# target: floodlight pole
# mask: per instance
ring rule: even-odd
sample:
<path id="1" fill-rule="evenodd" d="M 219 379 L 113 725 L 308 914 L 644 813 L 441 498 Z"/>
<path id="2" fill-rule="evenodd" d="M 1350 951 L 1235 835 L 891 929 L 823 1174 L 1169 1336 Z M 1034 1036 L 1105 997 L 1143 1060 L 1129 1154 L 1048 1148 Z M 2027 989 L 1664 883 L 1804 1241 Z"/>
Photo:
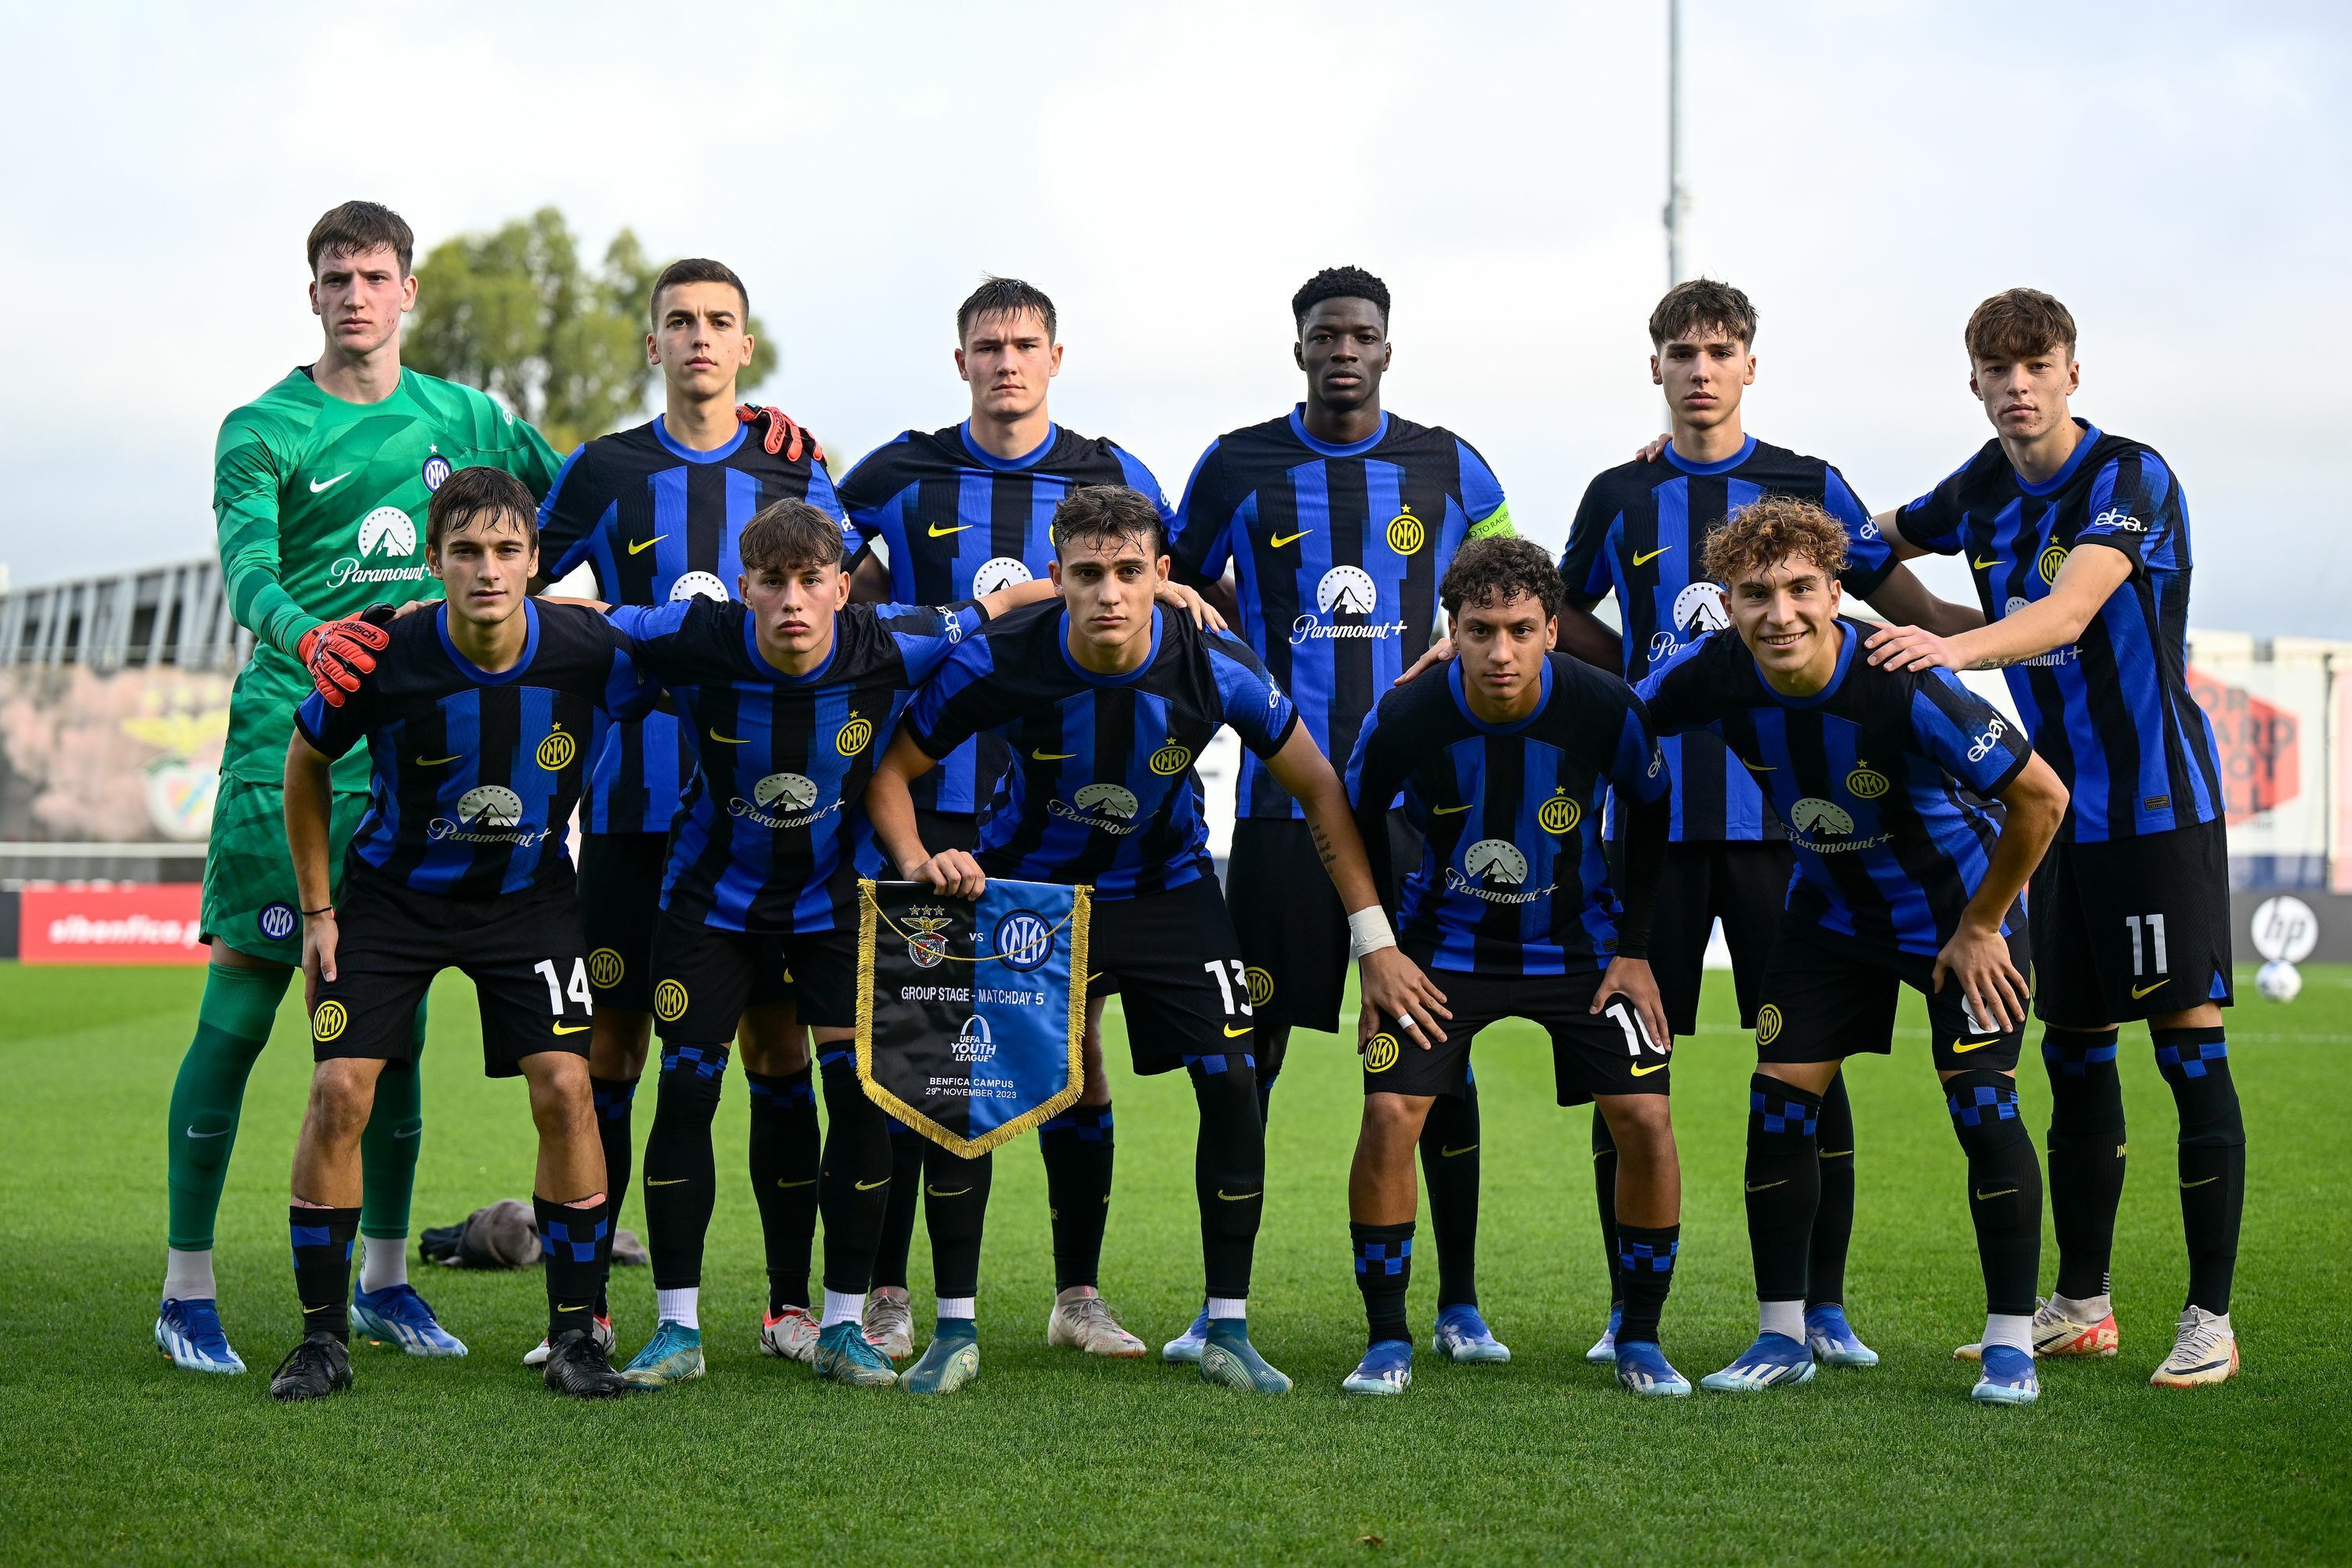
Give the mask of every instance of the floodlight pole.
<path id="1" fill-rule="evenodd" d="M 1689 194 L 1682 172 L 1682 131 L 1680 107 L 1681 27 L 1680 23 L 1681 0 L 1667 0 L 1669 30 L 1668 77 L 1668 131 L 1669 193 L 1664 212 L 1670 287 L 1685 279 L 1682 226 L 1689 206 Z"/>

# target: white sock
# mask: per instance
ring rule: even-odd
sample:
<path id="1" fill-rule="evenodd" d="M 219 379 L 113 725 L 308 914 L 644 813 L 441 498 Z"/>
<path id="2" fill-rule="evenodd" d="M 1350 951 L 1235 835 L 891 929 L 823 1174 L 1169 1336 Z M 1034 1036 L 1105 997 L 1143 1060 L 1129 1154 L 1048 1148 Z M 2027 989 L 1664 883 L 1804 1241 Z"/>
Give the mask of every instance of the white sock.
<path id="1" fill-rule="evenodd" d="M 826 1289 L 824 1292 L 824 1305 L 820 1326 L 821 1331 L 841 1322 L 859 1322 L 862 1319 L 865 1304 L 864 1293 L 844 1293 Z"/>
<path id="2" fill-rule="evenodd" d="M 359 1277 L 359 1289 L 372 1292 L 407 1283 L 406 1237 L 362 1237 L 362 1260 Z"/>
<path id="3" fill-rule="evenodd" d="M 656 1289 L 657 1321 L 676 1323 L 684 1328 L 698 1331 L 698 1300 L 699 1289 L 698 1286 L 671 1289 Z"/>
<path id="4" fill-rule="evenodd" d="M 976 1321 L 976 1298 L 940 1298 L 936 1304 L 936 1316 L 940 1319 L 959 1319 Z"/>
<path id="5" fill-rule="evenodd" d="M 1803 1302 L 1800 1300 L 1759 1301 L 1760 1333 L 1779 1334 L 1804 1344 L 1807 1336 L 1803 1321 Z"/>
<path id="6" fill-rule="evenodd" d="M 2011 1348 L 2030 1356 L 2032 1349 L 2032 1318 L 2029 1315 L 1988 1314 L 1982 1344 L 1988 1349 L 1997 1345 Z"/>
<path id="7" fill-rule="evenodd" d="M 211 1250 L 184 1250 L 167 1247 L 167 1263 L 162 1293 L 163 1300 L 216 1300 L 216 1291 Z"/>
<path id="8" fill-rule="evenodd" d="M 2107 1294 L 2078 1300 L 2054 1294 L 2049 1299 L 2053 1307 L 2076 1321 L 2092 1324 L 2098 1324 L 2112 1313 L 2111 1297 Z"/>
<path id="9" fill-rule="evenodd" d="M 1206 1305 L 1207 1315 L 1213 1321 L 1222 1320 L 1246 1321 L 1246 1299 L 1209 1297 Z"/>

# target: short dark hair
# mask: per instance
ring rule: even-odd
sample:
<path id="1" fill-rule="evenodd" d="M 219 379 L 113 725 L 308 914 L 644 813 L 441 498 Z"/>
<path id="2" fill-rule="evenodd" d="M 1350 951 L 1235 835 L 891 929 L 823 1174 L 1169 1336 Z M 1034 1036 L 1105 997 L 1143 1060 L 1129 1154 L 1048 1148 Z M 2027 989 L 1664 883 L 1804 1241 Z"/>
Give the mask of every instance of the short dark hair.
<path id="1" fill-rule="evenodd" d="M 1066 557 L 1068 546 L 1074 542 L 1097 544 L 1136 539 L 1143 541 L 1153 559 L 1168 552 L 1164 526 L 1155 503 L 1138 490 L 1125 486 L 1103 484 L 1081 487 L 1071 490 L 1056 507 L 1050 527 L 1058 559 Z"/>
<path id="2" fill-rule="evenodd" d="M 689 283 L 710 282 L 730 286 L 737 291 L 747 319 L 749 315 L 748 291 L 738 274 L 730 268 L 714 258 L 690 258 L 673 261 L 657 277 L 648 297 L 649 318 L 658 327 L 660 297 L 667 289 Z"/>
<path id="3" fill-rule="evenodd" d="M 982 318 L 1000 315 L 1016 318 L 1023 313 L 1034 312 L 1040 317 L 1049 343 L 1057 340 L 1057 317 L 1052 300 L 1042 290 L 1022 279 L 990 276 L 960 305 L 957 315 L 958 343 L 968 342 L 972 324 Z"/>
<path id="4" fill-rule="evenodd" d="M 1458 616 L 1465 605 L 1475 607 L 1498 606 L 1520 596 L 1532 596 L 1541 604 L 1547 620 L 1558 615 L 1566 598 L 1565 584 L 1546 550 L 1530 540 L 1516 537 L 1495 537 L 1466 542 L 1456 552 L 1440 584 L 1440 599 L 1450 616 Z"/>
<path id="5" fill-rule="evenodd" d="M 1850 542 L 1843 526 L 1822 507 L 1811 501 L 1788 495 L 1770 495 L 1732 511 L 1704 544 L 1702 564 L 1708 578 L 1731 587 L 1744 574 L 1759 572 L 1784 559 L 1800 558 L 1808 561 L 1830 577 L 1837 577 L 1848 562 Z"/>
<path id="6" fill-rule="evenodd" d="M 357 200 L 346 202 L 324 213 L 310 229 L 307 241 L 307 255 L 313 277 L 317 275 L 321 256 L 331 251 L 359 255 L 381 247 L 390 247 L 396 255 L 401 274 L 404 279 L 411 271 L 415 240 L 411 226 L 390 208 L 380 204 Z"/>
<path id="7" fill-rule="evenodd" d="M 1753 345 L 1758 327 L 1758 312 L 1744 291 L 1724 281 L 1700 277 L 1675 285 L 1660 300 L 1650 320 L 1648 331 L 1654 348 L 1661 348 L 1667 342 L 1708 327 L 1718 328 L 1746 345 Z"/>
<path id="8" fill-rule="evenodd" d="M 504 469 L 488 467 L 468 467 L 455 470 L 434 491 L 428 511 L 426 536 L 428 549 L 437 551 L 446 534 L 481 519 L 510 516 L 520 520 L 525 542 L 535 547 L 538 539 L 537 503 L 523 482 Z"/>
<path id="9" fill-rule="evenodd" d="M 745 573 L 772 570 L 789 573 L 814 565 L 841 565 L 844 552 L 841 523 L 805 500 L 788 499 L 775 501 L 757 513 L 744 527 L 739 540 L 739 557 Z"/>
<path id="10" fill-rule="evenodd" d="M 2011 288 L 1982 301 L 1970 315 L 1963 337 L 1971 363 L 1990 359 L 2015 360 L 2059 350 L 2071 361 L 2077 341 L 2075 321 L 2063 303 L 2044 291 L 2023 288 Z"/>
<path id="11" fill-rule="evenodd" d="M 1354 265 L 1321 269 L 1297 290 L 1292 300 L 1295 325 L 1303 326 L 1305 317 L 1313 307 L 1328 300 L 1344 298 L 1364 300 L 1377 306 L 1384 331 L 1391 314 L 1391 293 L 1383 279 Z"/>

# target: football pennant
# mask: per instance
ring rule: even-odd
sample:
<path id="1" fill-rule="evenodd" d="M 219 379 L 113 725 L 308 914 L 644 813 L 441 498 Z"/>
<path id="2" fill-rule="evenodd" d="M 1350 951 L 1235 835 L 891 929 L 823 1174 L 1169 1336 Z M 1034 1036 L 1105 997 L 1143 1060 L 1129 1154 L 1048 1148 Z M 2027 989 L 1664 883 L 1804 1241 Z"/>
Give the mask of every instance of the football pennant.
<path id="1" fill-rule="evenodd" d="M 942 896 L 924 883 L 860 881 L 857 1068 L 867 1096 L 908 1126 L 966 1158 L 975 1157 L 1037 1125 L 1076 1101 L 1084 1090 L 1082 1047 L 1091 889 L 992 879 L 978 901 Z"/>

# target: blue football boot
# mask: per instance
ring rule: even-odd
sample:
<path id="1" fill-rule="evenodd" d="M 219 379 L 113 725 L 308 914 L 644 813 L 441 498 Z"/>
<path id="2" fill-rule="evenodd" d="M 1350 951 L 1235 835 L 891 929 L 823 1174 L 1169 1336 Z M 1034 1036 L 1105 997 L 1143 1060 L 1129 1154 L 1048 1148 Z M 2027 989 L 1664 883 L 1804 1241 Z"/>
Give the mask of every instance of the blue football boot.
<path id="1" fill-rule="evenodd" d="M 1621 1387 L 1638 1395 L 1661 1396 L 1684 1396 L 1692 1392 L 1692 1385 L 1664 1357 L 1658 1343 L 1647 1342 L 1629 1342 L 1615 1347 L 1614 1363 L 1616 1378 Z"/>
<path id="2" fill-rule="evenodd" d="M 213 1299 L 189 1300 L 165 1300 L 161 1304 L 153 1332 L 157 1349 L 169 1356 L 174 1365 L 185 1370 L 215 1374 L 240 1374 L 248 1369 L 227 1342 Z"/>
<path id="3" fill-rule="evenodd" d="M 467 1347 L 440 1325 L 428 1303 L 406 1282 L 377 1291 L 358 1290 L 347 1311 L 351 1331 L 376 1342 L 394 1344 L 409 1355 L 426 1357 L 465 1357 Z"/>
<path id="4" fill-rule="evenodd" d="M 1838 1303 L 1827 1303 L 1808 1307 L 1804 1313 L 1807 1344 L 1817 1363 L 1831 1367 L 1874 1367 L 1880 1363 L 1878 1354 L 1860 1341 Z"/>
<path id="5" fill-rule="evenodd" d="M 907 1393 L 921 1394 L 950 1394 L 975 1381 L 981 1365 L 975 1327 L 971 1320 L 940 1320 L 932 1341 L 914 1365 L 898 1376 L 898 1385 Z"/>
<path id="6" fill-rule="evenodd" d="M 2004 1405 L 2027 1405 L 2038 1399 L 2039 1386 L 2033 1359 L 2029 1353 L 2007 1345 L 1986 1345 L 1983 1350 L 1980 1378 L 1971 1391 L 1970 1398 L 1980 1403 Z"/>
<path id="7" fill-rule="evenodd" d="M 1207 1339 L 1210 1325 L 1205 1305 L 1184 1332 L 1163 1345 L 1161 1354 L 1165 1362 L 1176 1363 L 1199 1363 Z"/>
<path id="8" fill-rule="evenodd" d="M 1622 1303 L 1612 1303 L 1605 1332 L 1584 1354 L 1588 1363 L 1603 1364 L 1613 1363 L 1616 1358 L 1616 1336 L 1622 1323 Z"/>
<path id="9" fill-rule="evenodd" d="M 1475 1305 L 1458 1304 L 1442 1309 L 1433 1335 L 1433 1350 L 1441 1357 L 1459 1364 L 1504 1363 L 1510 1362 L 1512 1352 L 1496 1338 Z"/>
<path id="10" fill-rule="evenodd" d="M 841 1321 L 822 1330 L 811 1363 L 819 1378 L 849 1386 L 865 1387 L 886 1386 L 898 1380 L 888 1358 L 867 1339 L 859 1321 Z M 972 1354 L 973 1373 L 977 1370 L 976 1344 Z"/>
<path id="11" fill-rule="evenodd" d="M 1817 1367 L 1806 1344 L 1782 1334 L 1765 1332 L 1727 1366 L 1701 1379 L 1701 1387 L 1716 1392 L 1751 1393 L 1772 1387 L 1799 1385 L 1811 1381 Z"/>
<path id="12" fill-rule="evenodd" d="M 658 1323 L 656 1331 L 621 1373 L 625 1380 L 634 1387 L 656 1391 L 682 1382 L 700 1379 L 705 1373 L 701 1331 L 666 1319 Z"/>
<path id="13" fill-rule="evenodd" d="M 1409 1341 L 1381 1341 L 1370 1347 L 1356 1369 L 1342 1381 L 1342 1393 L 1370 1395 L 1394 1395 L 1402 1394 L 1411 1384 L 1412 1348 Z"/>
<path id="14" fill-rule="evenodd" d="M 1239 1321 L 1213 1321 L 1200 1355 L 1199 1374 L 1203 1381 L 1239 1392 L 1274 1394 L 1289 1392 L 1293 1386 L 1291 1379 L 1267 1363 L 1250 1342 L 1245 1323 Z"/>

